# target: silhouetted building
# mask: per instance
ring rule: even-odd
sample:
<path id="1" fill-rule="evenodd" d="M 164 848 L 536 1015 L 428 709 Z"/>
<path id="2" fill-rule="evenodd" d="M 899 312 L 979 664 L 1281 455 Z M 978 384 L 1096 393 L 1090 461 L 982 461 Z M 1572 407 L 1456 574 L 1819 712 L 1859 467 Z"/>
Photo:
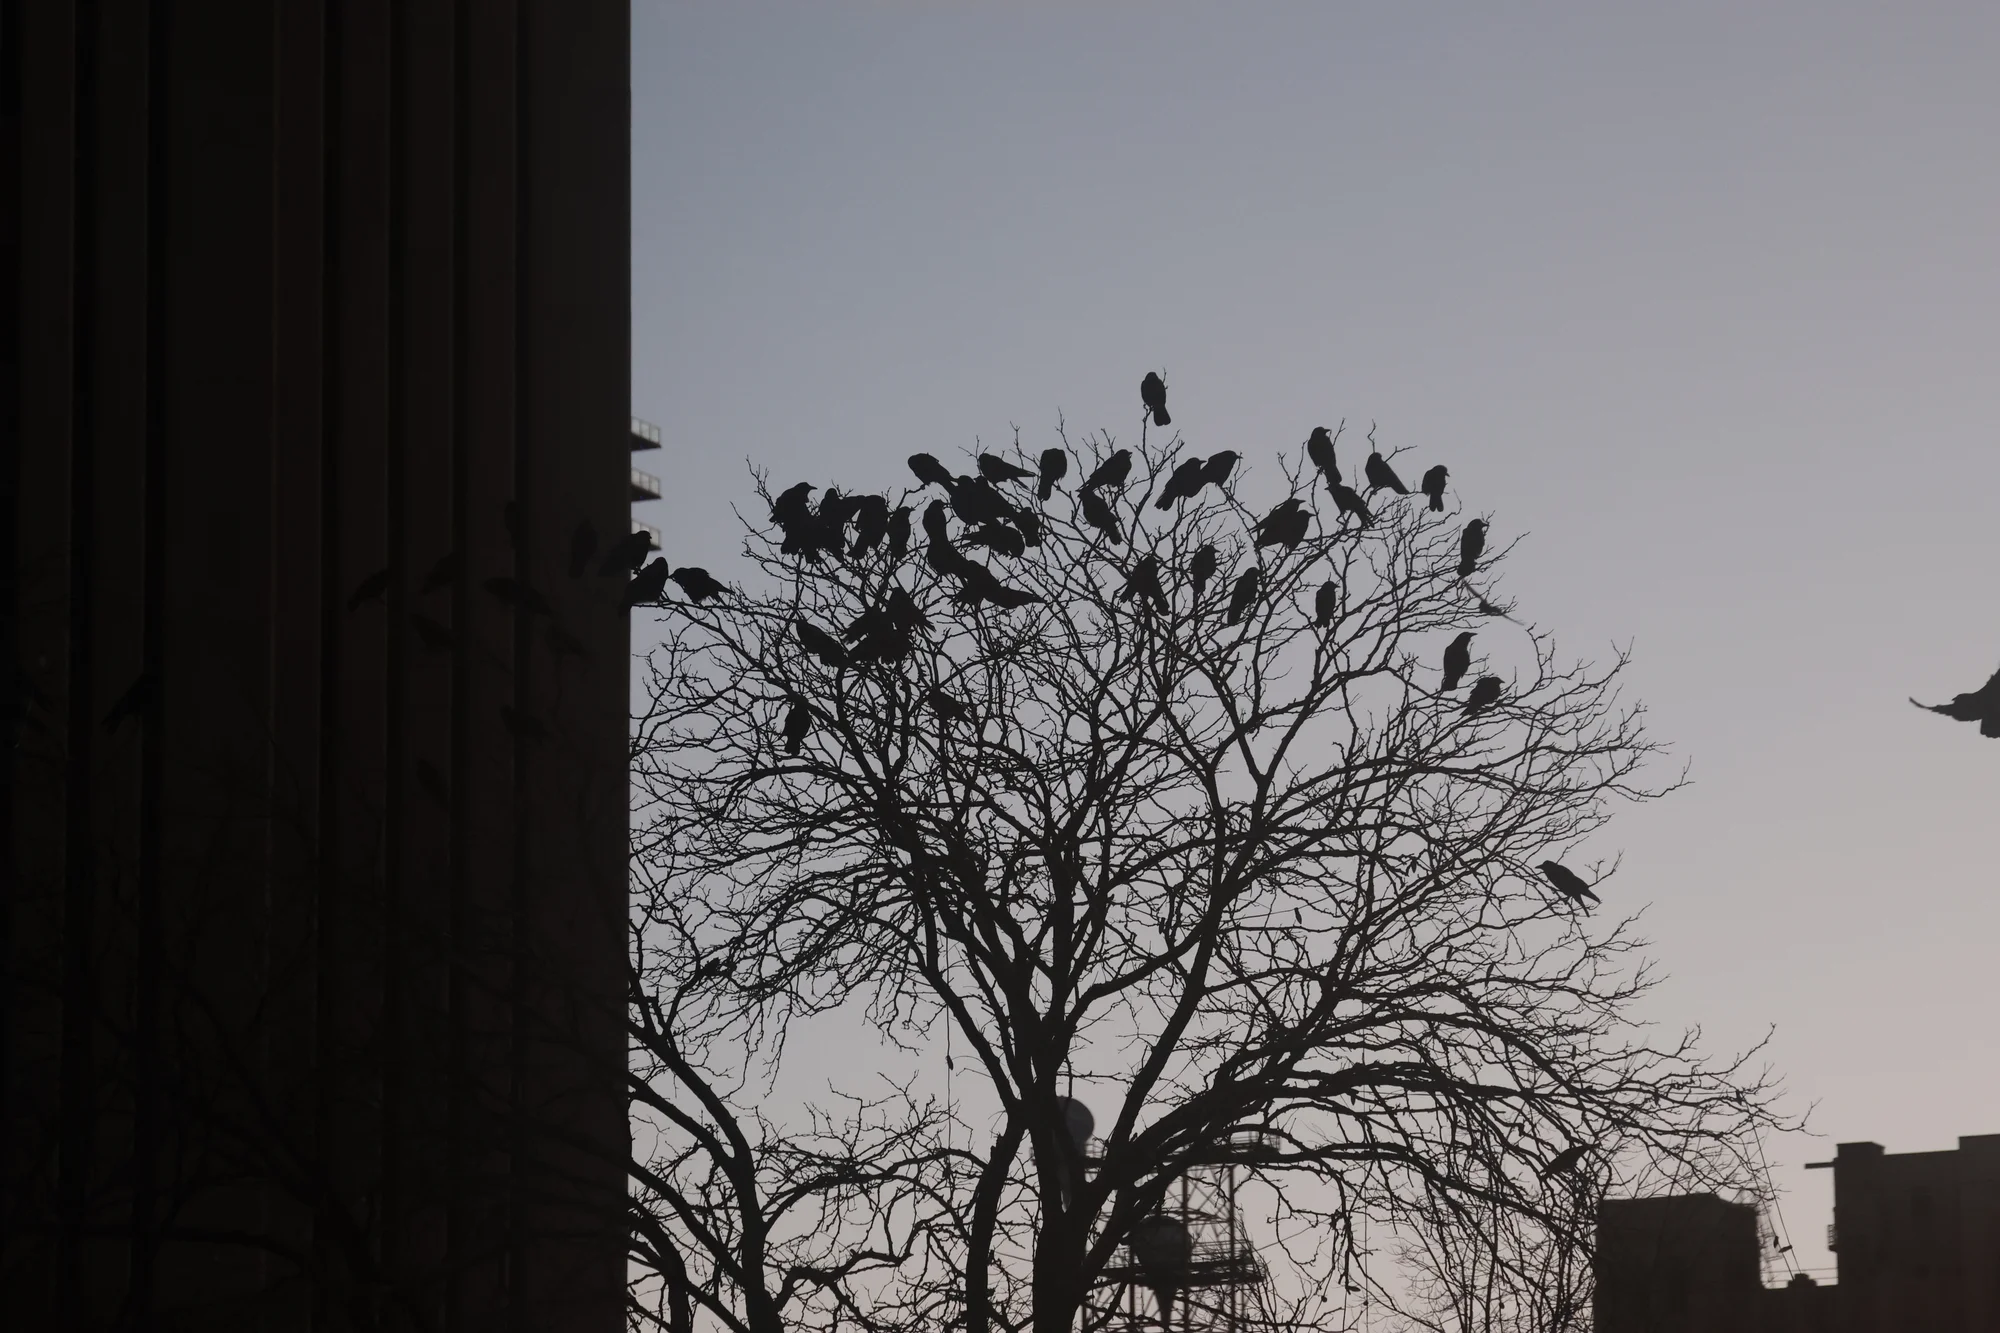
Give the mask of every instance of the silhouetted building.
<path id="1" fill-rule="evenodd" d="M 623 1029 L 629 639 L 618 576 L 570 575 L 584 552 L 632 530 L 629 307 L 629 21 L 627 0 L 276 0 L 232 4 L 38 0 L 0 5 L 0 525 L 0 674 L 9 746 L 0 787 L 5 1005 L 0 1067 L 0 1308 L 9 1327 L 615 1329 L 622 1319 L 626 1140 Z"/>
<path id="2" fill-rule="evenodd" d="M 1760 1277 L 1760 1232 L 1755 1208 L 1705 1195 L 1605 1201 L 1599 1216 L 1595 1333 L 2000 1333 L 2000 1135 L 1962 1136 L 1957 1150 L 1888 1155 L 1875 1143 L 1841 1143 L 1830 1166 L 1834 1171 L 1835 1219 L 1827 1234 L 1837 1262 L 1837 1284 L 1821 1285 L 1800 1273 L 1782 1288 L 1765 1288 Z"/>

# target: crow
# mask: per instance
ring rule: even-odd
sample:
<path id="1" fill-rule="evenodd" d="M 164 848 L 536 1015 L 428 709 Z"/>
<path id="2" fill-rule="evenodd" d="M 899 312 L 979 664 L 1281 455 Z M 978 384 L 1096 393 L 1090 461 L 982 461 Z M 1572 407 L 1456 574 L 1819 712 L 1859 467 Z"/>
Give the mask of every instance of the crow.
<path id="1" fill-rule="evenodd" d="M 954 480 L 950 472 L 933 456 L 927 453 L 918 453 L 910 456 L 907 461 L 911 471 L 922 484 L 936 484 L 949 493 L 953 488 Z"/>
<path id="2" fill-rule="evenodd" d="M 888 612 L 880 608 L 873 608 L 863 613 L 849 628 L 843 637 L 855 641 L 849 655 L 856 661 L 896 662 L 901 660 L 915 649 L 914 637 L 909 631 L 896 625 Z"/>
<path id="3" fill-rule="evenodd" d="M 504 703 L 500 708 L 502 719 L 509 732 L 518 739 L 541 743 L 549 737 L 546 727 L 537 719 Z"/>
<path id="4" fill-rule="evenodd" d="M 1504 607 L 1499 606 L 1479 597 L 1477 610 L 1482 614 L 1499 617 L 1512 620 L 1510 613 L 1515 604 L 1511 603 Z"/>
<path id="5" fill-rule="evenodd" d="M 901 629 L 912 631 L 921 628 L 928 628 L 930 623 L 926 615 L 905 590 L 898 586 L 893 586 L 888 594 L 887 610 L 891 623 Z"/>
<path id="6" fill-rule="evenodd" d="M 1469 644 L 1475 632 L 1467 631 L 1458 634 L 1445 650 L 1443 657 L 1443 671 L 1442 692 L 1450 692 L 1456 689 L 1463 679 L 1470 666 Z"/>
<path id="7" fill-rule="evenodd" d="M 1543 1180 L 1547 1180 L 1554 1176 L 1572 1171 L 1582 1160 L 1594 1145 L 1583 1144 L 1572 1146 L 1562 1151 L 1543 1168 L 1540 1174 Z"/>
<path id="8" fill-rule="evenodd" d="M 1318 590 L 1315 597 L 1315 624 L 1322 627 L 1330 624 L 1337 614 L 1339 607 L 1339 587 L 1333 580 L 1326 580 Z"/>
<path id="9" fill-rule="evenodd" d="M 650 533 L 635 529 L 610 543 L 599 566 L 599 575 L 605 577 L 628 574 L 644 565 L 653 547 Z"/>
<path id="10" fill-rule="evenodd" d="M 1490 709 L 1500 698 L 1504 683 L 1500 678 L 1492 676 L 1483 676 L 1475 682 L 1463 710 L 1466 715 L 1476 716 Z"/>
<path id="11" fill-rule="evenodd" d="M 1020 508 L 1015 511 L 1014 522 L 1026 546 L 1041 546 L 1043 537 L 1043 531 L 1040 519 L 1034 511 L 1026 508 Z"/>
<path id="12" fill-rule="evenodd" d="M 427 648 L 433 651 L 451 651 L 455 645 L 455 637 L 450 629 L 430 617 L 420 614 L 411 614 L 410 621 Z"/>
<path id="13" fill-rule="evenodd" d="M 987 523 L 964 534 L 962 540 L 967 545 L 985 546 L 1000 554 L 1015 558 L 1021 557 L 1025 548 L 1025 539 L 1015 529 L 1000 523 Z"/>
<path id="14" fill-rule="evenodd" d="M 381 598 L 387 591 L 392 579 L 392 571 L 388 568 L 384 568 L 364 578 L 347 599 L 346 608 L 349 613 L 356 611 L 365 602 Z"/>
<path id="15" fill-rule="evenodd" d="M 843 495 L 836 487 L 829 487 L 824 494 L 813 521 L 807 529 L 807 542 L 818 551 L 836 555 L 842 554 L 846 547 L 845 527 L 861 510 L 863 497 Z"/>
<path id="16" fill-rule="evenodd" d="M 1122 488 L 1131 470 L 1132 456 L 1130 450 L 1120 449 L 1096 467 L 1086 480 L 1082 488 L 1087 491 L 1106 486 Z"/>
<path id="17" fill-rule="evenodd" d="M 1004 609 L 1011 609 L 1045 600 L 1041 596 L 1003 584 L 987 567 L 966 559 L 954 572 L 962 579 L 963 585 L 955 600 L 975 606 L 982 602 L 989 602 Z"/>
<path id="18" fill-rule="evenodd" d="M 1119 595 L 1120 600 L 1130 600 L 1136 597 L 1151 605 L 1155 610 L 1167 610 L 1168 602 L 1160 581 L 1160 558 L 1155 554 L 1149 554 L 1141 559 L 1131 571 Z"/>
<path id="19" fill-rule="evenodd" d="M 970 706 L 954 698 L 939 687 L 934 686 L 927 693 L 925 701 L 941 718 L 948 722 L 964 719 L 970 715 Z"/>
<path id="20" fill-rule="evenodd" d="M 420 595 L 427 595 L 442 588 L 449 587 L 456 581 L 459 564 L 457 552 L 453 551 L 446 554 L 439 559 L 426 576 L 419 590 Z M 626 565 L 626 569 L 635 568 L 636 564 Z M 613 551 L 618 549 L 614 543 Z"/>
<path id="21" fill-rule="evenodd" d="M 1235 451 L 1223 450 L 1209 457 L 1204 467 L 1203 481 L 1220 489 L 1229 477 L 1239 456 Z"/>
<path id="22" fill-rule="evenodd" d="M 900 560 L 906 556 L 911 535 L 910 510 L 909 506 L 899 506 L 890 515 L 888 521 L 889 556 L 895 560 Z"/>
<path id="23" fill-rule="evenodd" d="M 1557 861 L 1549 860 L 1539 864 L 1539 869 L 1558 894 L 1572 902 L 1579 903 L 1586 899 L 1595 904 L 1601 902 L 1588 883 L 1575 873 Z"/>
<path id="24" fill-rule="evenodd" d="M 1171 509 L 1177 500 L 1193 498 L 1205 483 L 1205 464 L 1203 459 L 1190 459 L 1180 464 L 1171 475 L 1156 501 L 1156 508 L 1163 511 Z"/>
<path id="25" fill-rule="evenodd" d="M 952 508 L 964 522 L 969 524 L 1002 523 L 1011 522 L 1016 511 L 985 479 L 959 478 L 951 499 Z"/>
<path id="26" fill-rule="evenodd" d="M 1226 617 L 1226 623 L 1235 624 L 1242 620 L 1257 600 L 1261 579 L 1261 570 L 1252 568 L 1237 579 L 1233 587 Z"/>
<path id="27" fill-rule="evenodd" d="M 1082 493 L 1082 507 L 1085 519 L 1091 525 L 1107 535 L 1114 544 L 1122 539 L 1121 528 L 1117 517 L 1106 501 L 1094 491 L 1086 489 Z"/>
<path id="28" fill-rule="evenodd" d="M 990 453 L 982 453 L 977 456 L 977 465 L 981 477 L 991 483 L 1026 479 L 1036 476 L 1034 472 L 1010 463 Z"/>
<path id="29" fill-rule="evenodd" d="M 669 573 L 667 562 L 662 558 L 653 560 L 631 578 L 625 590 L 623 606 L 626 611 L 642 603 L 656 603 L 661 600 Z"/>
<path id="30" fill-rule="evenodd" d="M 1303 499 L 1292 497 L 1275 506 L 1256 527 L 1257 538 L 1255 544 L 1258 548 L 1281 544 L 1292 550 L 1304 539 L 1310 523 L 1310 511 L 1305 509 Z"/>
<path id="31" fill-rule="evenodd" d="M 1190 565 L 1189 578 L 1197 602 L 1202 596 L 1208 582 L 1216 572 L 1219 562 L 1218 552 L 1214 544 L 1204 544 L 1195 552 Z"/>
<path id="32" fill-rule="evenodd" d="M 1306 450 L 1309 458 L 1325 477 L 1330 488 L 1341 485 L 1341 478 L 1335 457 L 1334 436 L 1323 426 L 1313 428 L 1306 443 Z"/>
<path id="33" fill-rule="evenodd" d="M 841 642 L 804 620 L 794 621 L 796 635 L 807 653 L 818 658 L 825 665 L 832 668 L 839 668 L 847 665 L 847 654 Z"/>
<path id="34" fill-rule="evenodd" d="M 1156 427 L 1166 427 L 1172 423 L 1166 407 L 1166 395 L 1167 385 L 1157 373 L 1149 371 L 1143 379 L 1140 387 L 1143 406 Z"/>
<path id="35" fill-rule="evenodd" d="M 879 495 L 869 495 L 857 499 L 854 522 L 855 538 L 849 554 L 858 556 L 871 551 L 880 544 L 887 532 L 889 521 L 889 511 L 886 498 Z"/>
<path id="36" fill-rule="evenodd" d="M 1358 518 L 1360 526 L 1364 529 L 1371 527 L 1374 519 L 1363 499 L 1353 489 L 1342 484 L 1334 484 L 1331 489 L 1337 506 L 1343 515 L 1352 514 Z"/>
<path id="37" fill-rule="evenodd" d="M 1923 705 L 1911 697 L 1910 701 L 1916 706 L 1962 722 L 1978 722 L 1981 735 L 1988 738 L 2000 738 L 2000 670 L 1996 672 L 1978 691 L 1958 694 L 1948 703 L 1936 705 Z"/>
<path id="38" fill-rule="evenodd" d="M 1485 545 L 1486 525 L 1483 520 L 1475 519 L 1468 523 L 1463 531 L 1461 539 L 1461 550 L 1458 573 L 1461 578 L 1469 577 L 1475 570 Z"/>
<path id="39" fill-rule="evenodd" d="M 1046 503 L 1051 497 L 1055 486 L 1068 472 L 1069 460 L 1065 451 L 1057 446 L 1042 451 L 1039 462 L 1039 474 L 1038 499 Z"/>
<path id="40" fill-rule="evenodd" d="M 932 569 L 942 574 L 955 572 L 966 560 L 949 539 L 945 503 L 941 501 L 934 501 L 924 510 L 923 523 L 927 539 L 926 561 Z"/>
<path id="41" fill-rule="evenodd" d="M 805 700 L 795 695 L 790 698 L 783 725 L 783 734 L 786 755 L 795 757 L 800 753 L 811 724 L 811 711 Z"/>
<path id="42" fill-rule="evenodd" d="M 543 596 L 530 586 L 510 577 L 496 577 L 485 580 L 483 586 L 492 596 L 527 614 L 548 616 L 553 614 L 552 609 Z"/>
<path id="43" fill-rule="evenodd" d="M 586 519 L 579 522 L 572 536 L 568 575 L 573 579 L 583 576 L 599 545 L 599 538 L 594 526 Z"/>
<path id="44" fill-rule="evenodd" d="M 809 497 L 814 486 L 807 482 L 800 482 L 780 493 L 772 502 L 770 509 L 770 519 L 789 533 L 792 529 L 810 527 L 813 515 Z"/>
<path id="45" fill-rule="evenodd" d="M 712 577 L 708 571 L 700 567 L 682 567 L 672 571 L 670 576 L 673 582 L 679 586 L 685 595 L 698 604 L 722 596 L 727 590 L 724 585 Z"/>
<path id="46" fill-rule="evenodd" d="M 1445 509 L 1443 498 L 1448 479 L 1448 468 L 1440 463 L 1426 470 L 1421 482 L 1421 491 L 1428 498 L 1430 511 L 1441 512 Z"/>
<path id="47" fill-rule="evenodd" d="M 1364 466 L 1364 472 L 1372 492 L 1387 489 L 1399 495 L 1409 495 L 1409 490 L 1386 460 L 1376 451 L 1369 455 Z"/>

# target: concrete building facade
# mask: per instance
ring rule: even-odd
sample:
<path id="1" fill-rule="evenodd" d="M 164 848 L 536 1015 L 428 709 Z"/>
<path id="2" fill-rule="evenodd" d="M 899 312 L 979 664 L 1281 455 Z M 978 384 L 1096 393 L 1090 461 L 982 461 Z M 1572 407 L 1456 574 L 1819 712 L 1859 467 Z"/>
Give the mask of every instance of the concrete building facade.
<path id="1" fill-rule="evenodd" d="M 0 5 L 0 561 L 0 660 L 8 747 L 0 789 L 5 1007 L 0 1050 L 0 1303 L 12 1328 L 615 1329 L 622 1319 L 626 1153 L 623 1043 L 628 645 L 619 580 L 583 553 L 629 531 L 629 18 L 625 0 L 38 0 Z"/>

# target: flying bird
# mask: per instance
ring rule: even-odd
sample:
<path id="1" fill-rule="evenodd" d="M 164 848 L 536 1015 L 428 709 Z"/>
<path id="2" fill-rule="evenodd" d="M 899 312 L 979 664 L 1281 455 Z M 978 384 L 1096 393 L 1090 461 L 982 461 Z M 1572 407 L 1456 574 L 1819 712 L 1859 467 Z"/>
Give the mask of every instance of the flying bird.
<path id="1" fill-rule="evenodd" d="M 1299 497 L 1291 497 L 1274 507 L 1256 527 L 1256 548 L 1281 544 L 1292 550 L 1303 540 L 1309 528 L 1310 514 Z"/>
<path id="2" fill-rule="evenodd" d="M 568 575 L 573 579 L 583 576 L 599 545 L 599 538 L 594 526 L 585 518 L 579 522 L 572 535 Z"/>
<path id="3" fill-rule="evenodd" d="M 1218 551 L 1213 544 L 1204 544 L 1195 553 L 1190 564 L 1189 577 L 1197 602 L 1202 596 L 1206 586 L 1217 570 L 1219 563 Z"/>
<path id="4" fill-rule="evenodd" d="M 1498 676 L 1482 676 L 1474 684 L 1462 711 L 1468 715 L 1477 716 L 1491 708 L 1500 698 L 1504 683 Z"/>
<path id="5" fill-rule="evenodd" d="M 675 584 L 679 586 L 685 595 L 698 604 L 720 597 L 727 591 L 725 585 L 714 579 L 706 569 L 699 567 L 682 567 L 672 571 L 670 577 Z"/>
<path id="6" fill-rule="evenodd" d="M 1466 525 L 1461 538 L 1461 550 L 1458 573 L 1461 578 L 1469 577 L 1475 570 L 1485 545 L 1486 525 L 1483 520 L 1475 519 Z"/>
<path id="7" fill-rule="evenodd" d="M 632 577 L 626 588 L 622 607 L 627 611 L 642 603 L 657 603 L 662 599 L 669 574 L 667 562 L 662 557 L 652 561 Z"/>
<path id="8" fill-rule="evenodd" d="M 1136 597 L 1151 605 L 1155 610 L 1167 610 L 1168 602 L 1160 581 L 1160 559 L 1157 554 L 1148 554 L 1137 563 L 1129 575 L 1119 595 L 1121 600 L 1129 600 Z"/>
<path id="9" fill-rule="evenodd" d="M 1084 483 L 1083 489 L 1087 491 L 1103 487 L 1122 487 L 1131 471 L 1132 457 L 1130 450 L 1120 449 L 1096 467 Z"/>
<path id="10" fill-rule="evenodd" d="M 1364 529 L 1372 526 L 1374 519 L 1372 514 L 1365 503 L 1357 492 L 1343 484 L 1334 484 L 1331 489 L 1338 509 L 1343 515 L 1352 514 L 1358 518 L 1360 526 Z"/>
<path id="11" fill-rule="evenodd" d="M 1988 738 L 2000 738 L 2000 670 L 1996 672 L 1978 691 L 1958 694 L 1949 703 L 1925 706 L 1911 697 L 1910 702 L 1919 707 L 1961 722 L 1978 722 L 1980 734 Z"/>
<path id="12" fill-rule="evenodd" d="M 1594 1145 L 1583 1144 L 1571 1146 L 1560 1153 L 1547 1164 L 1540 1173 L 1542 1179 L 1547 1180 L 1555 1176 L 1572 1171 L 1583 1159 Z"/>
<path id="13" fill-rule="evenodd" d="M 627 574 L 642 567 L 653 547 L 650 534 L 643 530 L 636 529 L 609 543 L 599 567 L 599 574 L 603 577 Z M 447 575 L 446 581 L 452 579 L 454 575 Z M 427 591 L 430 582 L 427 578 Z"/>
<path id="14" fill-rule="evenodd" d="M 1205 483 L 1205 461 L 1197 458 L 1184 461 L 1174 470 L 1156 501 L 1156 508 L 1163 511 L 1170 510 L 1177 501 L 1194 497 Z"/>
<path id="15" fill-rule="evenodd" d="M 1167 427 L 1172 422 L 1166 407 L 1166 383 L 1157 373 L 1149 371 L 1143 379 L 1140 387 L 1143 406 L 1152 419 L 1153 424 L 1158 427 Z"/>
<path id="16" fill-rule="evenodd" d="M 1334 436 L 1325 426 L 1314 427 L 1306 443 L 1307 456 L 1324 476 L 1330 488 L 1341 485 L 1341 478 L 1335 457 Z"/>
<path id="17" fill-rule="evenodd" d="M 366 577 L 356 587 L 347 600 L 346 608 L 351 614 L 366 602 L 380 598 L 385 594 L 392 580 L 392 571 L 388 568 L 384 568 Z"/>
<path id="18" fill-rule="evenodd" d="M 1315 597 L 1315 624 L 1322 627 L 1329 625 L 1338 613 L 1340 598 L 1338 584 L 1332 580 L 1327 580 L 1319 588 Z"/>
<path id="19" fill-rule="evenodd" d="M 1601 901 L 1588 883 L 1575 873 L 1557 861 L 1550 860 L 1540 863 L 1538 867 L 1558 894 L 1573 902 L 1580 903 L 1586 899 L 1595 904 Z"/>
<path id="20" fill-rule="evenodd" d="M 1466 631 L 1456 636 L 1446 648 L 1443 657 L 1443 679 L 1441 688 L 1444 693 L 1454 691 L 1462 681 L 1470 666 L 1469 644 L 1476 632 Z"/>
<path id="21" fill-rule="evenodd" d="M 1017 466 L 991 453 L 982 453 L 977 456 L 977 463 L 980 476 L 988 482 L 997 483 L 1007 481 L 1028 479 L 1036 475 L 1033 471 Z"/>
<path id="22" fill-rule="evenodd" d="M 1239 457 L 1235 451 L 1223 450 L 1212 455 L 1207 459 L 1203 473 L 1203 481 L 1220 489 L 1228 479 Z"/>
<path id="23" fill-rule="evenodd" d="M 797 620 L 795 624 L 795 633 L 807 653 L 820 659 L 823 664 L 831 668 L 839 668 L 847 665 L 847 654 L 841 642 L 804 620 Z"/>
<path id="24" fill-rule="evenodd" d="M 1376 451 L 1369 455 L 1364 466 L 1364 472 L 1372 491 L 1387 489 L 1401 495 L 1409 495 L 1408 489 L 1389 463 Z"/>
<path id="25" fill-rule="evenodd" d="M 1252 568 L 1237 579 L 1232 589 L 1226 620 L 1230 624 L 1235 624 L 1242 620 L 1256 602 L 1261 580 L 1261 570 Z"/>
<path id="26" fill-rule="evenodd" d="M 922 484 L 936 484 L 949 493 L 954 487 L 954 477 L 934 456 L 927 453 L 918 453 L 910 456 L 907 461 L 911 471 Z"/>
<path id="27" fill-rule="evenodd" d="M 783 725 L 783 734 L 786 755 L 795 757 L 800 753 L 811 724 L 811 711 L 805 700 L 792 695 Z"/>
<path id="28" fill-rule="evenodd" d="M 900 560 L 906 555 L 911 535 L 911 509 L 907 506 L 899 506 L 889 516 L 888 527 L 889 554 L 892 559 Z"/>
<path id="29" fill-rule="evenodd" d="M 1086 489 L 1082 492 L 1081 499 L 1084 517 L 1091 526 L 1106 534 L 1114 544 L 1122 539 L 1120 524 L 1116 515 L 1105 500 L 1093 490 Z"/>
<path id="30" fill-rule="evenodd" d="M 1421 481 L 1421 491 L 1428 498 L 1430 511 L 1441 513 L 1444 509 L 1444 494 L 1448 480 L 1448 469 L 1445 465 L 1439 464 L 1433 466 L 1426 471 Z"/>
<path id="31" fill-rule="evenodd" d="M 1061 448 L 1052 446 L 1041 453 L 1039 463 L 1039 484 L 1037 494 L 1039 499 L 1044 502 L 1049 500 L 1057 483 L 1067 475 L 1069 464 L 1068 454 Z"/>
<path id="32" fill-rule="evenodd" d="M 867 495 L 857 499 L 854 522 L 855 536 L 849 555 L 857 556 L 870 552 L 880 544 L 887 532 L 890 519 L 886 497 L 878 495 Z"/>

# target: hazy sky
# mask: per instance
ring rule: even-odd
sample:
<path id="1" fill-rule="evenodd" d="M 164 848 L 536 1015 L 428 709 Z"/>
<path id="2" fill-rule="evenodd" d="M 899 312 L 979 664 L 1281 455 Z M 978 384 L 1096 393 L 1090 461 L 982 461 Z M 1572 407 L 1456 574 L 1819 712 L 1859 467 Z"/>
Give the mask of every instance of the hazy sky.
<path id="1" fill-rule="evenodd" d="M 1315 423 L 1379 421 L 1381 442 L 1448 465 L 1462 503 L 1495 514 L 1496 538 L 1528 533 L 1503 586 L 1569 652 L 1591 656 L 1630 640 L 1654 732 L 1693 767 L 1689 790 L 1620 818 L 1583 860 L 1624 855 L 1610 907 L 1640 903 L 1667 982 L 1651 1011 L 1736 1047 L 1775 1025 L 1772 1059 L 1819 1133 L 1767 1144 L 1799 1256 L 1821 1268 L 1831 1181 L 1798 1168 L 1853 1138 L 1927 1151 L 2000 1126 L 2000 744 L 1906 704 L 1977 687 L 2000 662 L 2000 91 L 2000 6 L 1807 3 L 1492 5 L 638 3 L 634 15 L 634 411 L 664 428 L 668 498 L 638 511 L 665 529 L 668 555 L 730 574 L 747 457 L 791 479 L 901 485 L 905 455 L 1012 439 L 1043 448 L 1060 409 L 1073 426 L 1134 429 L 1138 376 L 1165 367 L 1175 420 L 1195 450 L 1234 447 L 1265 471 Z"/>

